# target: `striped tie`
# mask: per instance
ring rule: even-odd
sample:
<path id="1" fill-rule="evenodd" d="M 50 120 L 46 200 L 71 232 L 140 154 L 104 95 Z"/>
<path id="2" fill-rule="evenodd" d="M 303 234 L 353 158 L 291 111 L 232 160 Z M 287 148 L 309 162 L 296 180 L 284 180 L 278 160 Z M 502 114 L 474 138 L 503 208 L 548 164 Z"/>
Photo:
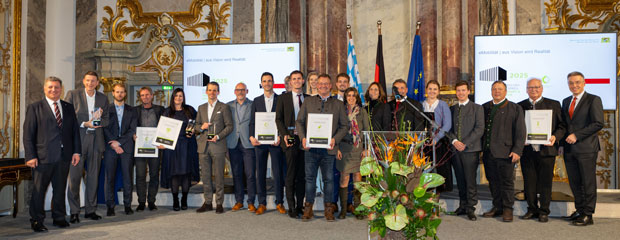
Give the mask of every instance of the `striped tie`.
<path id="1" fill-rule="evenodd" d="M 62 119 L 61 117 L 59 108 L 57 102 L 54 102 L 54 110 L 57 124 L 60 129 L 62 126 Z"/>

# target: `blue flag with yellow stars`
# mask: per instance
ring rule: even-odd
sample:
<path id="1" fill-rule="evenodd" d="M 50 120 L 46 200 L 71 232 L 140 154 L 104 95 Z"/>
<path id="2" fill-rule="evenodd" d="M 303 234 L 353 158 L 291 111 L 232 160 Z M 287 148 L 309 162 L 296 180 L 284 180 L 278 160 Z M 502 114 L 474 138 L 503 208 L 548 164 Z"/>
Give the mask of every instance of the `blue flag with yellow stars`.
<path id="1" fill-rule="evenodd" d="M 412 51 L 410 65 L 408 74 L 407 83 L 408 90 L 407 97 L 420 102 L 425 100 L 425 92 L 424 94 L 425 85 L 423 64 L 422 51 L 421 40 L 419 35 L 415 35 Z"/>

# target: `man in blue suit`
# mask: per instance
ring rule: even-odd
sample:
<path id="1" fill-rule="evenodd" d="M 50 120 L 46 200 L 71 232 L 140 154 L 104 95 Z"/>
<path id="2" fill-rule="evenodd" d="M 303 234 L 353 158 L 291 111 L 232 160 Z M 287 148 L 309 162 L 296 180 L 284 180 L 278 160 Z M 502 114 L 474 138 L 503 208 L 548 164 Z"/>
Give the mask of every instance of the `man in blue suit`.
<path id="1" fill-rule="evenodd" d="M 227 103 L 232 114 L 233 122 L 233 131 L 227 137 L 227 144 L 233 176 L 234 187 L 236 204 L 233 206 L 232 211 L 237 211 L 243 208 L 244 192 L 244 188 L 243 177 L 245 172 L 248 196 L 247 202 L 249 212 L 257 212 L 254 204 L 256 192 L 256 179 L 255 175 L 256 169 L 256 162 L 254 148 L 250 142 L 249 137 L 249 128 L 251 116 L 252 101 L 246 98 L 248 91 L 246 84 L 242 83 L 238 83 L 235 87 L 236 100 Z"/>

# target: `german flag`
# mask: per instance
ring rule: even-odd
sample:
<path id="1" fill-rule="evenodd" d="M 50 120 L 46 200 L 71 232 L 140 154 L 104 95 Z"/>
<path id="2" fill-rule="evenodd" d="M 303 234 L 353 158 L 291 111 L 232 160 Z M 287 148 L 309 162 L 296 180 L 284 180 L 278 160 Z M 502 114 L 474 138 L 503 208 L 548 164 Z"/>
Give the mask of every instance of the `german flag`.
<path id="1" fill-rule="evenodd" d="M 386 80 L 385 75 L 384 64 L 382 46 L 382 36 L 380 32 L 379 31 L 378 37 L 378 41 L 376 59 L 375 73 L 374 82 L 376 82 L 380 84 L 380 85 L 383 89 L 383 91 L 387 93 L 386 88 Z"/>

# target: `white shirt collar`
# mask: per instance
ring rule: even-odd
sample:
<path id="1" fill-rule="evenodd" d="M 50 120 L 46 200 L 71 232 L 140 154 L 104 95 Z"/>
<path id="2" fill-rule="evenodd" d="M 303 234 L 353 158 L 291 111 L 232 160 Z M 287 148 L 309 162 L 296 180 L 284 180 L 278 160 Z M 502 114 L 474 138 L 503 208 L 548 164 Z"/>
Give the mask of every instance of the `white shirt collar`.
<path id="1" fill-rule="evenodd" d="M 53 103 L 55 102 L 59 103 L 58 104 L 60 108 L 60 99 L 56 101 L 51 100 L 51 99 L 46 96 L 45 98 L 47 101 L 48 105 L 53 106 Z"/>
<path id="2" fill-rule="evenodd" d="M 94 90 L 94 92 L 92 96 L 89 96 L 88 92 L 86 88 L 84 88 L 85 94 L 87 98 L 94 98 L 96 96 L 97 90 Z"/>
<path id="3" fill-rule="evenodd" d="M 581 99 L 583 96 L 585 92 L 585 89 L 583 92 L 576 96 L 578 100 L 582 100 Z M 573 99 L 575 97 L 573 94 Z"/>
<path id="4" fill-rule="evenodd" d="M 502 99 L 502 100 L 496 103 L 494 100 L 492 100 L 493 104 L 497 105 L 498 104 L 503 102 L 507 99 L 505 98 Z"/>
<path id="5" fill-rule="evenodd" d="M 536 102 L 537 103 L 541 101 L 542 100 L 542 96 L 541 95 L 538 99 L 534 100 L 533 101 L 530 97 L 529 99 L 530 103 L 532 103 Z"/>
<path id="6" fill-rule="evenodd" d="M 462 102 L 457 103 L 461 106 L 464 106 L 468 104 L 469 103 L 469 99 L 466 99 L 465 102 L 461 103 Z"/>

